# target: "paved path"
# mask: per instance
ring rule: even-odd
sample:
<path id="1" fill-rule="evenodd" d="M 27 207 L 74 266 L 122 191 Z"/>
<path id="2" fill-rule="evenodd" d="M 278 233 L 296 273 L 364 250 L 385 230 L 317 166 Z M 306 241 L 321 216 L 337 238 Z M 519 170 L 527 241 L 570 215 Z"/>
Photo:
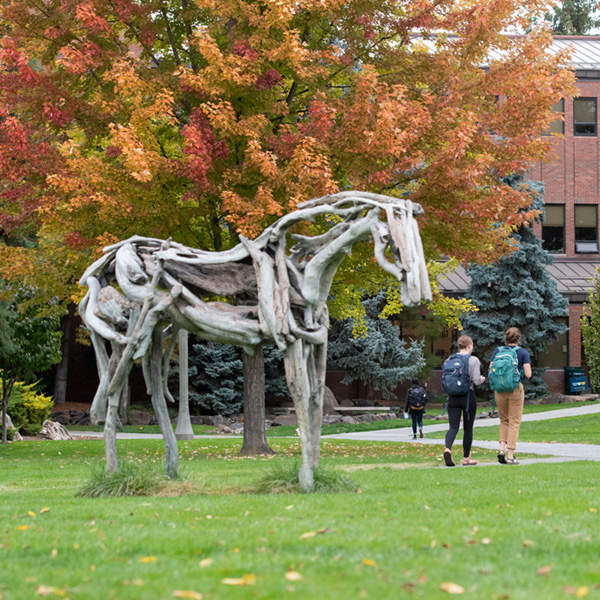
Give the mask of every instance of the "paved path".
<path id="1" fill-rule="evenodd" d="M 517 453 L 528 454 L 537 454 L 551 458 L 520 459 L 521 464 L 536 462 L 560 462 L 578 460 L 589 460 L 600 461 L 600 431 L 598 437 L 599 445 L 567 443 L 536 443 L 518 442 Z M 407 442 L 444 445 L 444 439 L 425 438 L 412 440 L 412 429 L 408 428 L 402 428 L 349 433 L 322 436 L 322 439 L 337 439 L 371 441 Z M 523 415 L 523 421 L 536 421 L 600 413 L 600 403 L 573 408 L 553 410 Z M 118 432 L 117 439 L 162 439 L 161 434 L 150 434 L 124 433 Z M 448 422 L 424 426 L 423 431 L 426 434 L 448 430 Z M 499 426 L 499 418 L 477 419 L 474 427 L 482 427 Z M 479 441 L 475 439 L 472 446 L 498 450 L 498 441 Z M 103 432 L 81 432 L 71 431 L 71 435 L 75 437 L 84 437 L 103 438 Z M 194 439 L 221 439 L 241 436 L 219 435 L 196 435 Z M 460 442 L 455 447 L 460 451 Z"/>
<path id="2" fill-rule="evenodd" d="M 537 454 L 553 457 L 546 459 L 529 459 L 519 460 L 524 464 L 531 462 L 553 462 L 575 460 L 591 460 L 600 461 L 600 445 L 567 443 L 536 443 L 518 442 L 517 453 L 528 454 Z M 338 439 L 371 441 L 404 442 L 435 444 L 444 445 L 444 439 L 426 438 L 427 434 L 448 430 L 448 422 L 423 426 L 424 438 L 412 440 L 412 428 L 391 429 L 322 436 L 326 439 Z M 600 413 L 600 404 L 593 404 L 574 408 L 560 409 L 537 413 L 525 414 L 522 421 L 536 421 Z M 498 441 L 478 441 L 475 433 L 473 446 L 495 450 L 499 449 Z M 499 418 L 476 419 L 474 427 L 484 427 L 499 426 Z M 600 431 L 597 438 L 600 444 Z"/>

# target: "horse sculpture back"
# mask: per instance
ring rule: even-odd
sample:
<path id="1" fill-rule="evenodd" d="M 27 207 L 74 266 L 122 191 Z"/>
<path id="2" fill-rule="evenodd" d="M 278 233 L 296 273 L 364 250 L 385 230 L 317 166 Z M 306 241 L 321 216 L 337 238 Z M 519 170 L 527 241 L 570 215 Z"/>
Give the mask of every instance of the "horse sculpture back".
<path id="1" fill-rule="evenodd" d="M 86 270 L 80 281 L 89 288 L 79 310 L 96 350 L 100 381 L 92 408 L 93 421 L 105 420 L 105 444 L 108 470 L 116 470 L 116 429 L 120 396 L 134 361 L 141 358 L 145 377 L 166 444 L 168 474 L 176 475 L 178 467 L 176 443 L 166 408 L 165 397 L 171 398 L 165 383 L 170 357 L 181 328 L 208 340 L 242 346 L 251 355 L 260 344 L 276 344 L 283 353 L 288 387 L 296 409 L 302 445 L 301 487 L 307 491 L 312 488 L 314 467 L 318 467 L 328 325 L 329 321 L 326 302 L 336 270 L 354 244 L 372 235 L 377 263 L 401 282 L 402 301 L 408 305 L 432 298 L 419 232 L 414 216 L 423 213 L 420 206 L 412 202 L 364 192 L 343 192 L 300 204 L 297 210 L 278 220 L 253 241 L 241 237 L 241 243 L 225 252 L 208 252 L 186 247 L 174 242 L 136 236 L 105 249 L 105 255 Z M 312 237 L 288 234 L 292 225 L 319 218 L 332 225 L 325 233 Z M 226 296 L 232 303 L 209 299 Z M 288 252 L 288 235 L 296 242 Z M 111 354 L 106 350 L 106 341 L 111 343 Z M 170 339 L 164 351 L 165 337 Z"/>

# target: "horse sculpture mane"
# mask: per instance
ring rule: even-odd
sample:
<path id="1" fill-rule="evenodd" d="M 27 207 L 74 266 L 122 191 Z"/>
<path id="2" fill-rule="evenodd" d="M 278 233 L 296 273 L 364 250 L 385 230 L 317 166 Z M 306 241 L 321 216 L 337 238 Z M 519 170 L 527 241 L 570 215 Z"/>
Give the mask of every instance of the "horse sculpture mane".
<path id="1" fill-rule="evenodd" d="M 287 383 L 297 414 L 302 445 L 301 486 L 307 492 L 313 487 L 313 468 L 318 465 L 329 317 L 326 302 L 337 267 L 355 243 L 371 235 L 374 241 L 375 256 L 380 266 L 401 282 L 402 302 L 409 306 L 432 298 L 418 227 L 413 217 L 422 213 L 422 208 L 413 202 L 365 192 L 343 192 L 299 204 L 298 209 L 278 220 L 253 241 L 243 238 L 237 246 L 224 252 L 208 252 L 187 247 L 174 242 L 136 236 L 104 249 L 106 254 L 87 269 L 79 282 L 89 288 L 78 309 L 90 334 L 96 353 L 100 382 L 92 407 L 92 420 L 105 422 L 106 470 L 117 470 L 116 445 L 119 400 L 134 361 L 141 358 L 146 381 L 165 441 L 167 473 L 176 476 L 178 468 L 177 446 L 166 408 L 165 397 L 171 399 L 166 384 L 170 356 L 177 340 L 176 332 L 183 329 L 212 341 L 242 346 L 250 355 L 262 344 L 276 344 L 283 353 Z M 322 216 L 333 222 L 328 232 L 312 237 L 289 234 L 290 227 L 302 221 L 313 221 Z M 231 298 L 231 304 L 207 299 L 215 296 Z M 287 234 L 296 242 L 288 252 Z M 110 356 L 105 345 L 108 340 L 111 346 Z"/>

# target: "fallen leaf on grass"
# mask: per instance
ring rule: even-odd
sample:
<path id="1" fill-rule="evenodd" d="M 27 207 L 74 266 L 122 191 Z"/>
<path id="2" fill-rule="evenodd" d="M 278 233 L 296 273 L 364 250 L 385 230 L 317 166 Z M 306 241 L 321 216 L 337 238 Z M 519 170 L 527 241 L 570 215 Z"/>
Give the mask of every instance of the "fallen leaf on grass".
<path id="1" fill-rule="evenodd" d="M 39 585 L 35 589 L 37 594 L 45 597 L 51 595 L 62 597 L 66 596 L 66 588 L 55 588 L 51 586 Z"/>
<path id="2" fill-rule="evenodd" d="M 189 590 L 175 590 L 172 594 L 173 597 L 178 598 L 182 598 L 190 600 L 203 600 L 203 595 L 197 592 Z"/>
<path id="3" fill-rule="evenodd" d="M 27 515 L 28 514 L 31 517 L 36 517 L 36 513 L 32 511 L 28 511 Z"/>
<path id="4" fill-rule="evenodd" d="M 593 507 L 590 507 L 589 510 L 590 512 L 595 513 L 597 512 L 597 509 Z"/>
<path id="5" fill-rule="evenodd" d="M 577 589 L 575 594 L 576 598 L 582 598 L 586 596 L 589 592 L 590 588 L 586 586 L 582 586 L 578 588 Z"/>
<path id="6" fill-rule="evenodd" d="M 440 586 L 441 590 L 450 594 L 455 595 L 463 594 L 465 590 L 463 587 L 458 584 L 451 582 L 443 582 Z"/>
<path id="7" fill-rule="evenodd" d="M 305 539 L 313 537 L 317 535 L 328 533 L 333 533 L 337 530 L 333 530 L 328 528 L 324 528 L 319 530 L 306 532 L 300 535 L 299 539 Z"/>
<path id="8" fill-rule="evenodd" d="M 537 576 L 549 576 L 551 571 L 553 567 L 553 565 L 545 565 L 537 570 L 536 573 Z"/>
<path id="9" fill-rule="evenodd" d="M 212 565 L 214 561 L 210 558 L 205 558 L 207 559 L 204 559 L 199 562 L 199 566 L 202 568 L 208 567 L 208 566 Z"/>
<path id="10" fill-rule="evenodd" d="M 531 540 L 524 540 L 522 544 L 523 546 L 523 547 L 527 548 L 532 545 L 534 545 L 534 542 Z"/>
<path id="11" fill-rule="evenodd" d="M 245 574 L 240 578 L 226 578 L 222 579 L 222 583 L 226 585 L 255 585 L 256 581 L 256 576 L 251 574 Z"/>
<path id="12" fill-rule="evenodd" d="M 143 556 L 145 557 L 140 557 L 139 562 L 143 563 L 144 564 L 155 562 L 157 559 L 157 557 L 155 556 Z"/>
<path id="13" fill-rule="evenodd" d="M 299 580 L 303 579 L 303 576 L 299 573 L 291 569 L 285 574 L 285 578 L 289 581 L 299 581 Z"/>
<path id="14" fill-rule="evenodd" d="M 29 529 L 29 526 L 25 525 L 22 525 L 17 527 L 17 530 L 22 531 Z"/>
<path id="15" fill-rule="evenodd" d="M 49 512 L 50 508 L 46 507 L 45 507 L 40 510 L 40 513 L 44 513 Z"/>
<path id="16" fill-rule="evenodd" d="M 482 544 L 487 545 L 491 543 L 491 539 L 489 538 L 483 538 L 481 541 Z"/>
<path id="17" fill-rule="evenodd" d="M 376 563 L 375 561 L 371 559 L 366 558 L 362 560 L 362 563 L 367 566 L 376 567 Z"/>

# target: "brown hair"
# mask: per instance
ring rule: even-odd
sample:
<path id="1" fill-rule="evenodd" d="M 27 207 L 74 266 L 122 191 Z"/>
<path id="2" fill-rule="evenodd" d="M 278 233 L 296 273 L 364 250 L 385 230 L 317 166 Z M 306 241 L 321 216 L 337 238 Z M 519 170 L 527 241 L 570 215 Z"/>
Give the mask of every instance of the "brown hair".
<path id="1" fill-rule="evenodd" d="M 510 345 L 512 344 L 516 345 L 520 342 L 521 338 L 521 334 L 518 328 L 512 327 L 506 331 L 504 335 L 504 339 L 505 343 Z"/>
<path id="2" fill-rule="evenodd" d="M 457 342 L 458 348 L 459 350 L 466 349 L 469 345 L 473 343 L 473 342 L 472 338 L 466 335 L 462 335 L 458 338 Z"/>

